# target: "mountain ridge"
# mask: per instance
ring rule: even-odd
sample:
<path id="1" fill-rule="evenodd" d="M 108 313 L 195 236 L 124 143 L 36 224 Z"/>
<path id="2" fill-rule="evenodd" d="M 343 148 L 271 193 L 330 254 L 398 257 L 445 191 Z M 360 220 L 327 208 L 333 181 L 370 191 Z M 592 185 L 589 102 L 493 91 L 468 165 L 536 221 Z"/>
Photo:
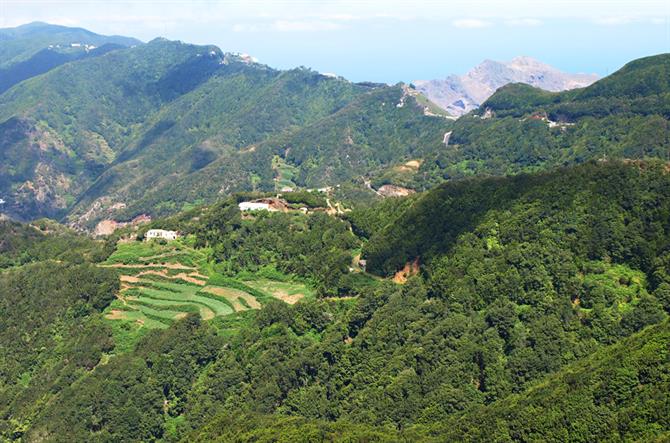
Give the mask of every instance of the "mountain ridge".
<path id="1" fill-rule="evenodd" d="M 507 62 L 503 62 L 487 59 L 463 75 L 450 75 L 444 79 L 426 80 L 417 80 L 413 82 L 416 88 L 433 102 L 441 106 L 453 115 L 461 116 L 478 107 L 499 88 L 510 83 L 526 83 L 550 91 L 558 91 L 572 89 L 587 86 L 599 78 L 594 74 L 571 74 L 562 72 L 556 68 L 527 56 L 518 56 Z"/>

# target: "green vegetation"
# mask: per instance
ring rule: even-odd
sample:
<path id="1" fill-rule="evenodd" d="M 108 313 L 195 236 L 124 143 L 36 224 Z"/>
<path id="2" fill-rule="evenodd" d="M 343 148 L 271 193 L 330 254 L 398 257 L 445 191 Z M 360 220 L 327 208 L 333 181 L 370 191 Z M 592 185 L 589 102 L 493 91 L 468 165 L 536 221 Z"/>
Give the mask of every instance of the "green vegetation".
<path id="1" fill-rule="evenodd" d="M 551 94 L 521 85 L 505 86 L 485 103 L 492 116 L 486 119 L 483 110 L 453 121 L 444 118 L 428 101 L 401 84 L 393 86 L 350 83 L 340 78 L 332 78 L 304 68 L 281 72 L 211 47 L 157 39 L 146 44 L 93 55 L 55 67 L 43 75 L 21 81 L 0 95 L 0 149 L 7 160 L 0 167 L 0 193 L 7 202 L 3 210 L 24 220 L 40 216 L 62 218 L 91 230 L 100 219 L 129 220 L 142 213 L 162 217 L 242 191 L 268 192 L 345 185 L 345 194 L 362 199 L 363 179 L 378 187 L 387 183 L 422 191 L 450 179 L 482 174 L 518 174 L 600 158 L 669 159 L 667 87 L 667 54 L 635 60 L 618 72 L 582 90 Z M 442 142 L 450 131 L 448 147 Z M 115 65 L 111 74 L 105 67 Z M 407 168 L 408 161 L 419 162 Z"/>
<path id="2" fill-rule="evenodd" d="M 667 55 L 642 59 L 584 90 L 553 95 L 513 84 L 490 98 L 491 117 L 468 116 L 455 122 L 423 115 L 422 104 L 403 88 L 353 84 L 304 69 L 279 72 L 209 48 L 158 40 L 144 45 L 66 64 L 0 94 L 0 148 L 9 160 L 0 167 L 0 192 L 33 192 L 24 182 L 62 186 L 69 195 L 37 191 L 54 198 L 44 206 L 10 202 L 11 209 L 25 214 L 68 211 L 90 225 L 101 217 L 170 214 L 139 227 L 128 226 L 104 240 L 92 240 L 47 219 L 28 224 L 0 221 L 0 439 L 5 441 L 661 441 L 670 438 L 670 173 L 661 158 L 667 146 Z M 291 210 L 240 212 L 237 202 L 273 194 L 279 184 L 309 188 L 346 181 L 324 193 L 299 190 L 285 194 Z M 379 199 L 365 184 L 401 180 L 418 188 L 444 179 L 484 173 L 515 173 L 508 177 L 473 177 L 449 182 L 405 198 Z M 57 182 L 34 178 L 40 148 L 48 153 Z M 149 228 L 177 229 L 179 240 L 141 241 Z M 324 211 L 334 198 L 356 207 L 351 211 Z M 103 80 L 100 67 L 111 62 L 118 68 Z M 440 144 L 445 131 L 454 129 L 449 147 Z M 90 78 L 75 91 L 69 79 Z M 606 156 L 638 157 L 643 160 L 597 159 Z"/>
<path id="3" fill-rule="evenodd" d="M 670 115 L 670 85 L 668 81 L 670 55 L 664 54 L 632 61 L 618 71 L 586 88 L 558 93 L 551 93 L 521 84 L 511 84 L 500 89 L 482 105 L 481 109 L 456 121 L 453 125 L 448 148 L 433 153 L 426 159 L 414 181 L 414 187 L 425 189 L 444 180 L 478 174 L 512 174 L 535 171 L 568 164 L 582 163 L 591 159 L 613 158 L 640 159 L 659 158 L 665 160 L 670 159 L 670 144 L 668 122 Z M 484 119 L 486 109 L 492 115 Z"/>
<path id="4" fill-rule="evenodd" d="M 274 156 L 272 162 L 272 167 L 275 172 L 275 189 L 278 193 L 285 189 L 292 189 L 296 188 L 296 184 L 293 181 L 297 174 L 297 168 L 288 164 L 279 156 Z"/>
<path id="5" fill-rule="evenodd" d="M 102 218 L 130 219 L 143 212 L 156 216 L 172 214 L 196 202 L 210 203 L 224 194 L 252 190 L 268 192 L 286 188 L 315 188 L 338 184 L 436 149 L 448 124 L 444 118 L 426 116 L 416 97 L 405 97 L 406 106 L 396 107 L 404 93 L 403 87 L 355 84 L 302 68 L 281 72 L 222 52 L 217 48 L 156 39 L 146 44 L 92 55 L 52 68 L 43 75 L 24 80 L 0 95 L 0 148 L 8 161 L 0 165 L 0 194 L 7 202 L 3 210 L 28 220 L 37 216 L 64 217 L 90 228 Z M 113 73 L 105 68 L 114 65 Z"/>
<path id="6" fill-rule="evenodd" d="M 44 219 L 36 221 L 30 225 L 26 225 L 6 220 L 0 220 L 0 269 L 51 259 L 74 263 L 81 263 L 87 260 L 95 262 L 102 261 L 113 251 L 114 241 L 96 241 L 78 234 L 52 221 Z"/>
<path id="7" fill-rule="evenodd" d="M 1 340 L 9 345 L 0 392 L 3 438 L 97 440 L 228 441 L 232 440 L 285 441 L 335 440 L 406 441 L 482 440 L 493 434 L 499 440 L 548 440 L 655 439 L 670 433 L 667 384 L 670 289 L 668 202 L 670 179 L 663 163 L 595 162 L 548 173 L 453 183 L 410 198 L 384 200 L 370 208 L 349 212 L 344 220 L 321 213 L 239 213 L 234 198 L 151 224 L 178 229 L 186 235 L 175 242 L 121 242 L 104 263 L 77 265 L 47 261 L 12 268 L 0 276 L 3 317 L 15 319 Z M 361 248 L 371 270 L 391 272 L 419 255 L 422 271 L 401 285 L 348 268 Z M 342 258 L 342 267 L 322 266 L 327 254 Z M 343 290 L 353 280 L 355 290 Z"/>
<path id="8" fill-rule="evenodd" d="M 355 295 L 359 289 L 349 271 L 353 250 L 359 246 L 359 241 L 351 231 L 347 222 L 320 212 L 305 215 L 300 212 L 270 213 L 262 210 L 250 218 L 243 218 L 233 200 L 227 200 L 208 209 L 192 228 L 197 240 L 196 245 L 210 247 L 215 261 L 214 269 L 219 273 L 233 277 L 242 272 L 265 273 L 272 267 L 284 274 L 297 276 L 316 288 L 318 295 Z"/>
<path id="9" fill-rule="evenodd" d="M 457 415 L 438 427 L 438 433 L 445 439 L 457 439 L 463 441 L 561 440 L 576 441 L 628 440 L 635 441 L 662 441 L 670 436 L 667 393 L 670 389 L 668 374 L 670 355 L 667 345 L 670 341 L 670 323 L 666 321 L 598 352 L 583 360 L 570 366 L 534 385 L 524 392 L 488 406 L 469 410 Z"/>
<path id="10" fill-rule="evenodd" d="M 32 23 L 14 28 L 0 30 L 0 94 L 12 86 L 24 80 L 44 73 L 65 63 L 89 57 L 96 57 L 112 50 L 123 48 L 141 43 L 135 39 L 117 36 L 103 36 L 81 29 L 52 25 L 44 23 Z"/>

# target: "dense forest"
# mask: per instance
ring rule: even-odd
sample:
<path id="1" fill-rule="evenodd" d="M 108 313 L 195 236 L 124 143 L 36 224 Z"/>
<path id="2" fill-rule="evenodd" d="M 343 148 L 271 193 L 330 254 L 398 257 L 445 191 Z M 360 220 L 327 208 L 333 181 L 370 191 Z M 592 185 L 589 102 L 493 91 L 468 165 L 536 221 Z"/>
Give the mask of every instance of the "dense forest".
<path id="1" fill-rule="evenodd" d="M 499 89 L 478 111 L 450 120 L 410 86 L 356 83 L 307 69 L 275 70 L 244 55 L 158 38 L 144 45 L 131 39 L 100 36 L 81 29 L 37 24 L 0 32 L 0 198 L 0 210 L 31 222 L 21 223 L 0 215 L 0 441 L 217 442 L 670 441 L 670 55 L 664 54 L 636 60 L 587 88 L 552 93 L 515 83 Z M 93 237 L 89 231 L 104 218 L 116 231 Z M 66 44 L 75 38 L 98 49 L 84 52 Z M 265 205 L 266 210 L 243 210 L 239 203 Z M 40 51 L 46 41 L 54 43 L 54 52 Z"/>
<path id="2" fill-rule="evenodd" d="M 50 243 L 67 234 L 12 224 L 4 228 L 15 243 L 45 249 L 37 263 L 16 259 L 12 248 L 6 248 L 8 268 L 0 280 L 2 318 L 11 319 L 1 337 L 9 358 L 2 364 L 2 437 L 22 440 L 309 441 L 324 439 L 337 441 L 552 440 L 649 439 L 667 437 L 670 430 L 668 402 L 670 281 L 668 220 L 670 179 L 664 163 L 608 161 L 537 174 L 459 181 L 407 199 L 392 199 L 337 217 L 319 213 L 262 213 L 242 216 L 233 199 L 150 224 L 183 231 L 224 279 L 250 272 L 303 279 L 316 287 L 318 296 L 290 305 L 275 299 L 260 309 L 204 321 L 194 312 L 164 329 L 149 330 L 130 348 L 117 341 L 114 323 L 101 314 L 115 298 L 119 283 L 114 270 L 94 265 L 109 254 L 109 242 L 85 240 L 68 257 Z M 420 256 L 420 272 L 401 284 L 346 268 L 361 247 L 371 272 L 389 273 Z"/>
<path id="3" fill-rule="evenodd" d="M 668 160 L 670 145 L 668 118 L 670 114 L 670 55 L 664 54 L 632 61 L 616 72 L 583 89 L 552 93 L 522 84 L 512 84 L 502 87 L 477 110 L 456 121 L 450 129 L 451 135 L 446 148 L 428 155 L 417 174 L 403 180 L 403 184 L 420 189 L 426 189 L 447 179 L 486 174 L 513 174 L 521 172 L 532 172 L 552 167 L 582 163 L 591 159 L 616 158 L 638 159 L 657 158 Z"/>

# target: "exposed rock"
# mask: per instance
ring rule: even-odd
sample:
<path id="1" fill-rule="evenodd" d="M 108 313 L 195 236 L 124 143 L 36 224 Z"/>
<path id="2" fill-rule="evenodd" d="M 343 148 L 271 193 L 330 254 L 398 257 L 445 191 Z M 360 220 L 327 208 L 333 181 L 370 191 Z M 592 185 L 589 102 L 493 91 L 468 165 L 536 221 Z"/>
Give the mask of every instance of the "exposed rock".
<path id="1" fill-rule="evenodd" d="M 490 60 L 486 60 L 463 76 L 452 75 L 444 79 L 413 81 L 414 86 L 433 102 L 439 105 L 453 115 L 460 116 L 476 108 L 487 99 L 499 88 L 510 83 L 524 83 L 550 91 L 559 91 L 588 86 L 597 80 L 598 76 L 594 74 L 575 74 L 565 73 L 553 67 L 529 57 L 518 57 L 508 62 L 501 62 Z"/>
<path id="2" fill-rule="evenodd" d="M 385 197 L 397 197 L 406 196 L 415 193 L 414 190 L 394 185 L 387 184 L 380 187 L 377 192 L 381 195 Z"/>
<path id="3" fill-rule="evenodd" d="M 113 220 L 101 220 L 96 226 L 94 230 L 94 236 L 102 236 L 109 235 L 113 234 L 116 229 L 117 229 L 119 224 Z"/>
<path id="4" fill-rule="evenodd" d="M 400 284 L 404 284 L 407 280 L 410 277 L 418 274 L 419 270 L 419 258 L 417 257 L 413 262 L 407 262 L 403 268 L 395 273 L 393 280 L 396 283 Z"/>

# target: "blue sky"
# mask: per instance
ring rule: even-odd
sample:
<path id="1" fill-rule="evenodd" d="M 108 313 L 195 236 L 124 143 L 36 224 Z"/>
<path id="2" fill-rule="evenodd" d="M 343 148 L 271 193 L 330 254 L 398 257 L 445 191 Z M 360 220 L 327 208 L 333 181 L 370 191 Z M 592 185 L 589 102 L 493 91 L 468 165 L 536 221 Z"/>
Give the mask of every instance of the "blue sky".
<path id="1" fill-rule="evenodd" d="M 670 51 L 670 0 L 605 1 L 601 0 L 559 1 L 523 0 L 500 1 L 484 0 L 456 1 L 422 0 L 330 0 L 316 1 L 298 0 L 144 1 L 88 0 L 0 0 L 0 27 L 9 27 L 36 20 L 72 26 L 81 26 L 100 33 L 130 35 L 146 41 L 158 36 L 204 44 L 215 44 L 225 51 L 245 52 L 274 67 L 287 68 L 303 65 L 324 72 L 332 72 L 355 81 L 368 80 L 393 83 L 418 79 L 441 78 L 453 73 L 461 74 L 484 59 L 507 60 L 519 55 L 532 56 L 566 71 L 609 74 L 633 58 Z"/>

